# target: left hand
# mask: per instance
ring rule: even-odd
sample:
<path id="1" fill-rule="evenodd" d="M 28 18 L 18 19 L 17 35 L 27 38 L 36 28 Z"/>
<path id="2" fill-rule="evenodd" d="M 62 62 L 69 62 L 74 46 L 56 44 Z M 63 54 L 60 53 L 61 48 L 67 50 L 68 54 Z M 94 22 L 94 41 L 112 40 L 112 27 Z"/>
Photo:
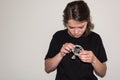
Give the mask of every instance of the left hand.
<path id="1" fill-rule="evenodd" d="M 92 51 L 90 51 L 84 50 L 83 52 L 82 50 L 78 56 L 81 60 L 82 61 L 88 63 L 93 63 L 95 58 L 95 56 Z"/>

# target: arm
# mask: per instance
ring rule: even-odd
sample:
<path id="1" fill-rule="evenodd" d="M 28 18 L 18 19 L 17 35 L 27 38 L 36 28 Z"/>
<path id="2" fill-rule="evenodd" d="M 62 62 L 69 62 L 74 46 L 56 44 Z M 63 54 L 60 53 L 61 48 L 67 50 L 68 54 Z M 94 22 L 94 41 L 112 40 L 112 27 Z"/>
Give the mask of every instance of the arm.
<path id="1" fill-rule="evenodd" d="M 58 53 L 57 55 L 52 58 L 49 58 L 45 60 L 45 71 L 48 73 L 54 71 L 57 67 L 61 60 L 62 60 L 63 56 L 61 53 Z"/>
<path id="2" fill-rule="evenodd" d="M 57 55 L 52 58 L 49 58 L 45 60 L 45 71 L 48 73 L 54 71 L 57 67 L 62 59 L 66 54 L 70 53 L 72 49 L 74 46 L 72 43 L 67 43 L 63 44 L 63 45 L 60 51 Z"/>
<path id="3" fill-rule="evenodd" d="M 92 51 L 81 51 L 81 52 L 79 56 L 79 57 L 82 61 L 87 63 L 91 63 L 94 69 L 96 74 L 101 77 L 104 77 L 106 73 L 107 67 L 105 62 L 103 63 L 101 63 L 93 53 Z"/>
<path id="4" fill-rule="evenodd" d="M 93 66 L 96 74 L 101 77 L 104 77 L 106 73 L 107 68 L 106 63 L 107 62 L 102 63 L 95 57 L 94 61 L 92 63 Z"/>

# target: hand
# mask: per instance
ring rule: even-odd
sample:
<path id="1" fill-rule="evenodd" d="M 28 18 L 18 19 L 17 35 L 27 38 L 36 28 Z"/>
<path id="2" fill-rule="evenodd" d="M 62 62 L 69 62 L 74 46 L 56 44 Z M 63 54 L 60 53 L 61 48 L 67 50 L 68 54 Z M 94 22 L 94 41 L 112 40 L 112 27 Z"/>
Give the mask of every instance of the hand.
<path id="1" fill-rule="evenodd" d="M 84 50 L 83 52 L 82 50 L 78 56 L 81 60 L 81 61 L 89 63 L 93 63 L 94 62 L 96 57 L 95 56 L 92 51 L 88 51 Z"/>
<path id="2" fill-rule="evenodd" d="M 67 43 L 63 44 L 63 45 L 60 51 L 61 55 L 65 56 L 66 54 L 70 53 L 75 46 L 74 44 L 70 43 Z"/>

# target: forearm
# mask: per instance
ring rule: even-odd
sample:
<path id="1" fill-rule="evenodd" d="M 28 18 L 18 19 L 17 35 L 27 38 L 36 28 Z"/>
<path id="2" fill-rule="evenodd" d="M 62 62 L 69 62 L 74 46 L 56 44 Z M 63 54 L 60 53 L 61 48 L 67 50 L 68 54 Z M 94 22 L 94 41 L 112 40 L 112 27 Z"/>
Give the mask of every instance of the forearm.
<path id="1" fill-rule="evenodd" d="M 105 63 L 101 63 L 96 57 L 92 64 L 94 68 L 95 72 L 98 76 L 103 77 L 105 76 L 107 67 L 106 68 L 106 63 L 104 62 Z"/>
<path id="2" fill-rule="evenodd" d="M 52 58 L 49 58 L 45 60 L 45 71 L 48 73 L 54 71 L 57 67 L 61 60 L 62 60 L 63 56 L 61 53 L 58 53 L 57 55 Z"/>

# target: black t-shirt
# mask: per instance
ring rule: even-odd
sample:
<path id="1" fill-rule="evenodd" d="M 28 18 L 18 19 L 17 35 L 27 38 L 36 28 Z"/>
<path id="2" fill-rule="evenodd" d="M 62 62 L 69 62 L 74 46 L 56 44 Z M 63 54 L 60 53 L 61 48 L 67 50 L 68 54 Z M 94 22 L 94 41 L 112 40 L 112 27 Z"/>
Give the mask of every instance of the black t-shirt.
<path id="1" fill-rule="evenodd" d="M 91 50 L 100 61 L 103 62 L 107 61 L 107 57 L 106 54 L 102 41 L 100 37 L 97 33 L 93 32 L 90 33 L 87 37 L 83 36 L 82 36 L 79 38 L 75 38 L 70 36 L 68 33 L 67 29 L 59 31 L 54 34 L 50 44 L 48 52 L 45 58 L 45 59 L 54 57 L 60 50 L 63 44 L 66 43 L 72 43 L 77 45 L 81 45 L 85 50 Z M 93 73 L 93 66 L 89 63 L 85 63 L 81 61 L 78 57 L 75 59 L 74 60 L 70 58 L 74 55 L 73 54 L 72 52 L 69 54 L 65 55 L 59 64 L 57 68 L 56 80 L 97 80 L 97 78 Z"/>

